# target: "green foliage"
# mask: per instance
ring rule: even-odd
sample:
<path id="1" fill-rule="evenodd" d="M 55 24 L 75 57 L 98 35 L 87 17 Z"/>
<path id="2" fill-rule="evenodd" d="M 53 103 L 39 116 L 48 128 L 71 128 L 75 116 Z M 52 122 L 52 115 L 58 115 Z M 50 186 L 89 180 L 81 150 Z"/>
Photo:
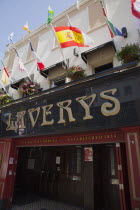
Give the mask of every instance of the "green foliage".
<path id="1" fill-rule="evenodd" d="M 71 79 L 74 80 L 82 78 L 86 76 L 85 72 L 84 74 L 85 71 L 82 67 L 78 66 L 73 66 L 69 68 L 66 70 L 66 76 Z"/>
<path id="2" fill-rule="evenodd" d="M 140 50 L 138 42 L 137 44 L 128 44 L 124 47 L 122 47 L 120 51 L 117 51 L 116 55 L 119 61 L 122 61 L 123 63 L 127 63 L 138 60 L 140 59 Z"/>
<path id="3" fill-rule="evenodd" d="M 14 101 L 12 100 L 14 99 L 6 94 L 0 94 L 0 105 L 3 105 L 12 101 Z"/>

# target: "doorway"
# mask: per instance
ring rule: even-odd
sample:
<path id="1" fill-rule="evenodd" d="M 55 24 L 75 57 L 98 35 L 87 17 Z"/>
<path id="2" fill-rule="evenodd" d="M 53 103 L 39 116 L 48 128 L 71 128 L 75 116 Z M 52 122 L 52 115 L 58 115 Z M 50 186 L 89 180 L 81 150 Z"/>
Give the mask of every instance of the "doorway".
<path id="1" fill-rule="evenodd" d="M 51 199 L 80 207 L 91 210 L 121 210 L 121 206 L 118 172 L 118 164 L 116 156 L 116 144 L 107 143 L 109 144 L 98 144 L 65 146 L 33 147 L 29 147 L 19 148 L 19 153 L 15 186 L 14 195 L 16 201 L 21 194 L 23 202 L 23 196 L 30 194 L 29 195 L 29 200 L 37 200 L 41 196 L 46 199 Z M 129 210 L 131 209 L 129 201 L 130 199 L 128 181 L 126 157 L 125 152 L 125 144 L 122 144 L 121 149 L 122 156 L 123 175 L 125 180 L 124 185 L 125 196 L 127 201 L 127 207 L 122 209 Z M 93 151 L 92 155 L 85 152 L 88 147 Z"/>
<path id="2" fill-rule="evenodd" d="M 16 199 L 20 200 L 19 195 L 21 195 L 23 201 L 23 196 L 25 197 L 26 193 L 28 196 L 31 200 L 38 199 L 40 195 L 44 198 L 57 200 L 63 202 L 77 206 L 83 206 L 83 173 L 82 175 L 83 167 L 83 146 L 65 146 L 59 147 L 31 147 L 19 148 L 19 154 L 17 167 L 15 187 L 14 193 L 15 201 Z"/>
<path id="3" fill-rule="evenodd" d="M 124 209 L 131 210 L 129 188 L 128 184 L 127 167 L 125 149 L 125 144 L 123 143 L 121 144 L 121 148 L 122 156 L 121 154 L 122 160 L 122 171 L 121 169 L 124 179 L 124 184 L 123 182 L 124 190 L 124 195 L 126 204 L 122 208 L 121 205 L 120 190 L 119 181 L 118 166 L 116 150 L 116 144 L 103 144 L 98 145 L 98 144 L 93 146 L 94 156 L 93 164 L 94 170 L 94 209 L 99 210 L 119 210 Z"/>
<path id="4" fill-rule="evenodd" d="M 94 208 L 97 210 L 119 210 L 121 209 L 120 205 L 119 190 L 119 183 L 117 171 L 117 166 L 115 150 L 115 145 L 111 144 L 104 144 L 102 145 L 94 145 L 94 202 Z"/>

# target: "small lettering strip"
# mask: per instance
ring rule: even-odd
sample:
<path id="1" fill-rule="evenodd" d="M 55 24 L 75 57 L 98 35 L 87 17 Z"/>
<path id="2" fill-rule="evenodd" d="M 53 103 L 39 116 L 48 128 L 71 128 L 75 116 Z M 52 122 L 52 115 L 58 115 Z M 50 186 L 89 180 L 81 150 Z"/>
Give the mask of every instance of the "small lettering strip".
<path id="1" fill-rule="evenodd" d="M 34 139 L 22 140 L 18 140 L 17 145 L 40 145 L 40 144 L 44 145 L 44 144 L 46 145 L 51 144 L 55 144 L 68 143 L 75 142 L 80 143 L 84 141 L 85 142 L 91 143 L 95 141 L 105 141 L 120 140 L 120 135 L 116 134 L 109 134 L 105 135 L 97 135 L 87 136 L 71 137 L 61 137 L 45 139 L 36 139 L 32 140 Z"/>

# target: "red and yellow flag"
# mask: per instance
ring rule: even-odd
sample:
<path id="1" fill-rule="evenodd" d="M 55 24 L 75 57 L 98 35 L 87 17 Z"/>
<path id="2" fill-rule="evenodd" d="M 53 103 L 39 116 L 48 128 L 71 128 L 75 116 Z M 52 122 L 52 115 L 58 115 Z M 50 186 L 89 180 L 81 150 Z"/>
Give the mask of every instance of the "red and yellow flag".
<path id="1" fill-rule="evenodd" d="M 62 26 L 58 27 L 55 27 L 54 29 L 56 33 L 56 35 L 61 46 L 61 48 L 65 48 L 73 46 L 85 47 L 89 47 L 89 45 L 86 45 L 85 41 L 84 36 L 81 31 L 77 28 L 69 26 Z"/>

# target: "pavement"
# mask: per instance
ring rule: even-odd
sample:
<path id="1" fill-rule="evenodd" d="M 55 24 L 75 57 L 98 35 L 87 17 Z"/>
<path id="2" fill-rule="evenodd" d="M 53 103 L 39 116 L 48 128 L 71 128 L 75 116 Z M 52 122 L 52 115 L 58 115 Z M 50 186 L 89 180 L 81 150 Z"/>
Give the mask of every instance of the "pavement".
<path id="1" fill-rule="evenodd" d="M 14 202 L 13 203 L 12 208 L 8 209 L 11 210 L 84 210 L 84 208 L 78 207 L 77 207 L 60 202 L 52 200 L 51 200 L 44 198 L 38 196 L 34 197 L 31 195 L 29 196 L 28 194 L 28 198 L 25 194 L 25 196 L 19 199 L 18 199 Z"/>

